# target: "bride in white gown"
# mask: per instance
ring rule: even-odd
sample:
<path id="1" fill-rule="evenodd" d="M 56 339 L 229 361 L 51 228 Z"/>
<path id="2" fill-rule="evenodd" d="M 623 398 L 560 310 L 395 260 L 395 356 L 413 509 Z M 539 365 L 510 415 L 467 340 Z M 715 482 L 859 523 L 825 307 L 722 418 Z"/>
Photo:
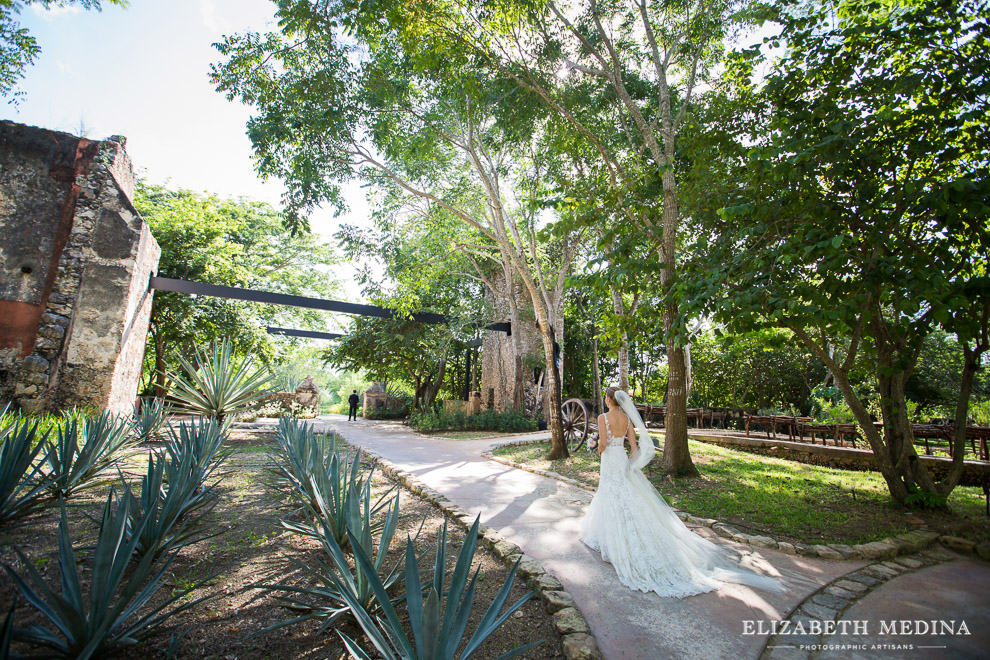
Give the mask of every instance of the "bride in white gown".
<path id="1" fill-rule="evenodd" d="M 600 483 L 581 525 L 581 540 L 613 565 L 621 582 L 633 590 L 652 591 L 664 597 L 686 597 L 718 589 L 725 582 L 735 582 L 770 590 L 781 591 L 780 581 L 739 567 L 728 551 L 690 531 L 643 475 L 642 470 L 655 454 L 654 445 L 629 395 L 618 388 L 608 388 L 605 400 L 610 412 L 598 417 L 599 441 L 597 449 L 601 456 Z M 623 446 L 627 438 L 632 449 L 630 461 Z"/>

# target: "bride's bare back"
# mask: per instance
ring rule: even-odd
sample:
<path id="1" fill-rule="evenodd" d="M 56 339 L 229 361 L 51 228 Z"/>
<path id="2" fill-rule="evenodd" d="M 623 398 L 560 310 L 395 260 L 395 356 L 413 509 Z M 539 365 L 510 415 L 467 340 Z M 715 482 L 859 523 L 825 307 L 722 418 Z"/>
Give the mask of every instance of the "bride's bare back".
<path id="1" fill-rule="evenodd" d="M 631 452 L 635 453 L 637 449 L 637 444 L 635 430 L 627 415 L 616 404 L 610 408 L 608 413 L 603 414 L 598 416 L 598 424 L 599 440 L 597 450 L 600 455 L 608 445 L 608 441 L 609 429 L 613 437 L 622 437 L 622 434 L 614 434 L 617 429 L 625 429 L 625 438 L 630 444 Z"/>

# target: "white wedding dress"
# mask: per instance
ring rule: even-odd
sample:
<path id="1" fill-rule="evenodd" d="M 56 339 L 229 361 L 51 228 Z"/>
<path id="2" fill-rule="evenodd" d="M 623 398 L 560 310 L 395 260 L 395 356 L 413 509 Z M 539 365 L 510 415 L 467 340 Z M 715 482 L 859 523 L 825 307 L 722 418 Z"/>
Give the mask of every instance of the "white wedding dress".
<path id="1" fill-rule="evenodd" d="M 581 525 L 580 539 L 588 546 L 601 553 L 602 558 L 613 565 L 621 582 L 629 588 L 646 592 L 653 591 L 661 596 L 682 598 L 718 589 L 725 580 L 771 590 L 780 590 L 780 582 L 738 567 L 728 551 L 691 532 L 645 477 L 640 469 L 631 466 L 623 445 L 626 429 L 618 437 L 612 434 L 605 417 L 605 434 L 600 434 L 607 445 L 601 456 L 600 483 Z"/>

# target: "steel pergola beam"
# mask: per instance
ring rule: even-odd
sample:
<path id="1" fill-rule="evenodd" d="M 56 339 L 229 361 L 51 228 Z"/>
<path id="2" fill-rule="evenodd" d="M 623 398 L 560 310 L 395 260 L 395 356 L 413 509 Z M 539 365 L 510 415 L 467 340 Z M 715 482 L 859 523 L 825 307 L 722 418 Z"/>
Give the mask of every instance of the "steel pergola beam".
<path id="1" fill-rule="evenodd" d="M 308 338 L 332 340 L 341 338 L 347 335 L 336 333 L 329 333 L 323 332 L 289 328 L 285 328 L 268 326 L 265 331 L 269 334 Z"/>
<path id="2" fill-rule="evenodd" d="M 314 309 L 358 315 L 385 318 L 404 318 L 404 314 L 379 306 L 328 300 L 297 295 L 274 293 L 221 285 L 216 285 L 162 277 L 152 276 L 150 282 L 150 289 L 198 295 Z M 427 312 L 417 312 L 407 316 L 415 321 L 432 324 L 446 324 L 450 321 L 445 315 Z M 504 332 L 511 336 L 511 323 L 494 323 L 481 328 L 487 330 Z"/>

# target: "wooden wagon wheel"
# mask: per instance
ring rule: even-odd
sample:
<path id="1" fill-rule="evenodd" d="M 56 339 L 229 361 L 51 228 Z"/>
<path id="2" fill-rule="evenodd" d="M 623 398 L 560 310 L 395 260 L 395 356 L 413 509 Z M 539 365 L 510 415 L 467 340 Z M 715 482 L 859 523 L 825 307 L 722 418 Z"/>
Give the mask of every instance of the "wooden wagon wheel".
<path id="1" fill-rule="evenodd" d="M 589 417 L 589 412 L 583 401 L 579 399 L 568 399 L 561 407 L 565 442 L 569 451 L 576 451 L 585 443 L 593 425 Z"/>

